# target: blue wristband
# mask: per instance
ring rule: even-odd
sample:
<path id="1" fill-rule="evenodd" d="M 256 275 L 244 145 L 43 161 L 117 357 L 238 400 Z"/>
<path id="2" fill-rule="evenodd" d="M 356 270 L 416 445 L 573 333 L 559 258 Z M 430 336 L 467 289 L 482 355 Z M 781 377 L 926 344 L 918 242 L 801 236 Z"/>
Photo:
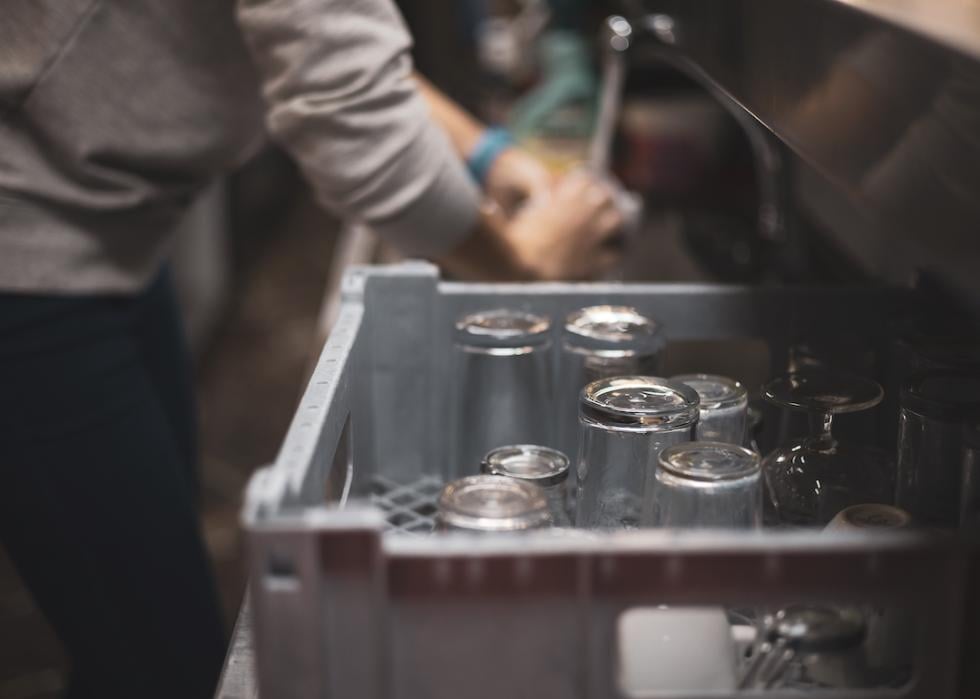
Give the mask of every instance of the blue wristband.
<path id="1" fill-rule="evenodd" d="M 467 159 L 467 166 L 473 178 L 482 186 L 486 185 L 486 180 L 490 170 L 499 155 L 513 144 L 513 140 L 510 134 L 506 129 L 494 127 L 486 129 L 483 133 Z"/>

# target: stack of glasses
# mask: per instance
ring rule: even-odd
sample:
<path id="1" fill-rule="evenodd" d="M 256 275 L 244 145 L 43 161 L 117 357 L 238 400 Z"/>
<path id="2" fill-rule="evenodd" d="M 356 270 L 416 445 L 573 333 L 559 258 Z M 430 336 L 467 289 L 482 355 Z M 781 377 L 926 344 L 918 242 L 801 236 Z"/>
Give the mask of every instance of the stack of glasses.
<path id="1" fill-rule="evenodd" d="M 487 515 L 475 529 L 482 531 L 498 516 L 502 494 L 486 483 L 501 476 L 546 489 L 551 525 L 601 529 L 658 526 L 748 527 L 761 524 L 762 484 L 758 454 L 746 448 L 747 394 L 742 384 L 726 377 L 699 374 L 660 379 L 666 338 L 659 322 L 631 307 L 600 305 L 575 310 L 566 317 L 555 352 L 551 320 L 538 314 L 518 309 L 492 309 L 464 315 L 456 323 L 450 457 L 446 473 L 450 480 L 482 473 L 483 487 L 476 489 L 468 478 L 471 505 L 485 498 Z M 440 506 L 450 507 L 439 520 L 460 528 L 453 506 L 463 482 L 448 485 Z M 505 529 L 524 529 L 506 523 Z"/>
<path id="2" fill-rule="evenodd" d="M 764 385 L 761 398 L 785 410 L 807 413 L 811 433 L 786 441 L 758 464 L 758 412 L 749 412 L 747 391 L 739 381 L 723 376 L 696 373 L 660 379 L 666 342 L 663 326 L 648 314 L 627 306 L 597 305 L 572 311 L 558 329 L 548 317 L 522 309 L 494 309 L 465 314 L 456 323 L 447 481 L 479 473 L 509 477 L 560 491 L 565 508 L 552 509 L 552 525 L 599 529 L 667 526 L 731 528 L 761 525 L 821 528 L 846 506 L 897 503 L 907 508 L 918 523 L 943 524 L 941 515 L 951 513 L 962 522 L 975 522 L 979 501 L 972 432 L 961 427 L 965 415 L 980 415 L 969 381 L 936 372 L 918 377 L 904 390 L 898 483 L 894 459 L 878 449 L 839 441 L 831 431 L 834 415 L 871 409 L 882 401 L 882 386 L 869 379 L 810 366 L 776 378 Z M 967 398 L 954 400 L 932 396 L 947 383 L 970 387 Z M 926 462 L 937 454 L 954 463 L 951 468 Z M 967 485 L 960 502 L 955 501 L 964 478 Z M 693 506 L 692 514 L 680 519 L 676 513 Z M 511 456 L 489 455 L 506 446 Z M 700 501 L 717 497 L 710 507 Z"/>
<path id="3" fill-rule="evenodd" d="M 980 401 L 980 388 L 938 372 L 917 377 L 903 392 L 898 483 L 894 461 L 878 449 L 839 441 L 832 433 L 834 415 L 872 409 L 883 399 L 882 386 L 871 380 L 812 366 L 773 379 L 762 388 L 761 397 L 774 406 L 807 414 L 810 434 L 788 441 L 762 459 L 756 446 L 761 412 L 749 410 L 747 391 L 739 381 L 720 375 L 690 374 L 661 378 L 666 340 L 661 324 L 633 307 L 602 305 L 574 310 L 559 330 L 545 316 L 518 309 L 495 309 L 464 315 L 456 324 L 450 458 L 437 520 L 441 529 L 486 533 L 564 527 L 598 530 L 653 528 L 755 529 L 767 524 L 786 527 L 877 530 L 902 528 L 914 521 L 936 521 L 941 514 L 960 513 L 962 521 L 980 521 Z M 646 690 L 733 689 L 894 686 L 909 676 L 912 651 L 899 640 L 913 637 L 908 610 L 878 605 L 795 604 L 776 609 L 648 608 L 623 628 L 644 638 L 631 646 L 644 649 L 639 672 L 623 679 Z M 726 649 L 711 680 L 687 685 L 668 670 L 651 671 L 651 638 L 689 638 L 696 647 L 721 634 L 723 650 L 733 643 L 729 625 L 750 629 L 751 644 L 738 669 Z M 957 473 L 924 457 L 947 452 L 963 459 L 966 493 L 956 502 Z M 951 402 L 946 383 L 969 387 Z M 895 506 L 896 486 L 900 501 L 912 514 Z"/>

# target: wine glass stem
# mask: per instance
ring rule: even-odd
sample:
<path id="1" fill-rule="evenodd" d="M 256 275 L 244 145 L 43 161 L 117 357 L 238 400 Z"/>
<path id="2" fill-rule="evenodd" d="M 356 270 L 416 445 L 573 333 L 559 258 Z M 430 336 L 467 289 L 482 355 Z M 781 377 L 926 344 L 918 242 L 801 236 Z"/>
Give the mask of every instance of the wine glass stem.
<path id="1" fill-rule="evenodd" d="M 813 448 L 818 450 L 825 451 L 833 449 L 836 444 L 832 435 L 832 428 L 833 414 L 829 412 L 817 412 L 810 414 L 809 418 L 810 424 L 810 443 Z"/>

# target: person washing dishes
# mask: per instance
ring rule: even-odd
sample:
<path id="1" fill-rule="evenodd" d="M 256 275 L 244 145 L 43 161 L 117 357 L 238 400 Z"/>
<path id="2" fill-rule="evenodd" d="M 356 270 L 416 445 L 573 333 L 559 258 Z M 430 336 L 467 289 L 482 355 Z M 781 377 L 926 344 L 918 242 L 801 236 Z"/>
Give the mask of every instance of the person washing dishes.
<path id="1" fill-rule="evenodd" d="M 347 219 L 365 222 L 404 253 L 436 260 L 453 276 L 525 280 L 598 275 L 613 259 L 604 244 L 621 223 L 607 189 L 584 174 L 553 182 L 536 161 L 505 143 L 412 73 L 410 36 L 389 0 L 139 0 L 6 0 L 0 22 L 0 539 L 72 658 L 69 697 L 206 697 L 212 694 L 224 655 L 226 637 L 195 509 L 195 431 L 188 361 L 165 261 L 172 231 L 203 185 L 247 159 L 263 139 L 263 125 L 297 160 L 322 204 Z"/>

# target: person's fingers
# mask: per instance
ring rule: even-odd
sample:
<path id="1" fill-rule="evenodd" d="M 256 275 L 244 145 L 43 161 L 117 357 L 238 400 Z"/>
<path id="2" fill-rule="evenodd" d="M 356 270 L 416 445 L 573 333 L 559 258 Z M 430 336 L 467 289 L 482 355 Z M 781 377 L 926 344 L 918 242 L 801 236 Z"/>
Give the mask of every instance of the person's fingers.
<path id="1" fill-rule="evenodd" d="M 506 228 L 508 221 L 506 213 L 497 202 L 486 197 L 480 204 L 479 210 L 481 217 L 486 225 L 493 231 L 502 231 Z"/>
<path id="2" fill-rule="evenodd" d="M 538 160 L 516 148 L 506 149 L 495 161 L 488 174 L 486 189 L 487 193 L 511 213 L 534 200 L 548 200 L 551 188 L 551 175 Z"/>
<path id="3" fill-rule="evenodd" d="M 533 195 L 537 193 L 550 193 L 555 181 L 555 177 L 542 163 L 530 156 L 522 153 L 520 154 L 522 165 L 522 176 L 524 183 L 529 195 Z"/>
<path id="4" fill-rule="evenodd" d="M 561 198 L 566 199 L 571 201 L 581 199 L 585 194 L 594 184 L 594 179 L 585 170 L 573 170 L 560 179 L 556 188 L 556 195 Z"/>
<path id="5" fill-rule="evenodd" d="M 570 228 L 579 229 L 589 238 L 588 231 L 592 230 L 595 222 L 604 212 L 614 208 L 614 202 L 610 191 L 593 179 L 582 176 L 571 177 L 563 181 L 553 203 L 557 210 L 557 214 L 565 221 Z"/>
<path id="6" fill-rule="evenodd" d="M 611 192 L 605 187 L 599 183 L 592 183 L 587 191 L 587 201 L 591 206 L 597 210 L 607 205 L 612 201 Z"/>
<path id="7" fill-rule="evenodd" d="M 618 234 L 624 223 L 624 219 L 620 211 L 614 205 L 601 210 L 594 220 L 592 228 L 592 240 L 599 242 L 605 241 Z"/>

